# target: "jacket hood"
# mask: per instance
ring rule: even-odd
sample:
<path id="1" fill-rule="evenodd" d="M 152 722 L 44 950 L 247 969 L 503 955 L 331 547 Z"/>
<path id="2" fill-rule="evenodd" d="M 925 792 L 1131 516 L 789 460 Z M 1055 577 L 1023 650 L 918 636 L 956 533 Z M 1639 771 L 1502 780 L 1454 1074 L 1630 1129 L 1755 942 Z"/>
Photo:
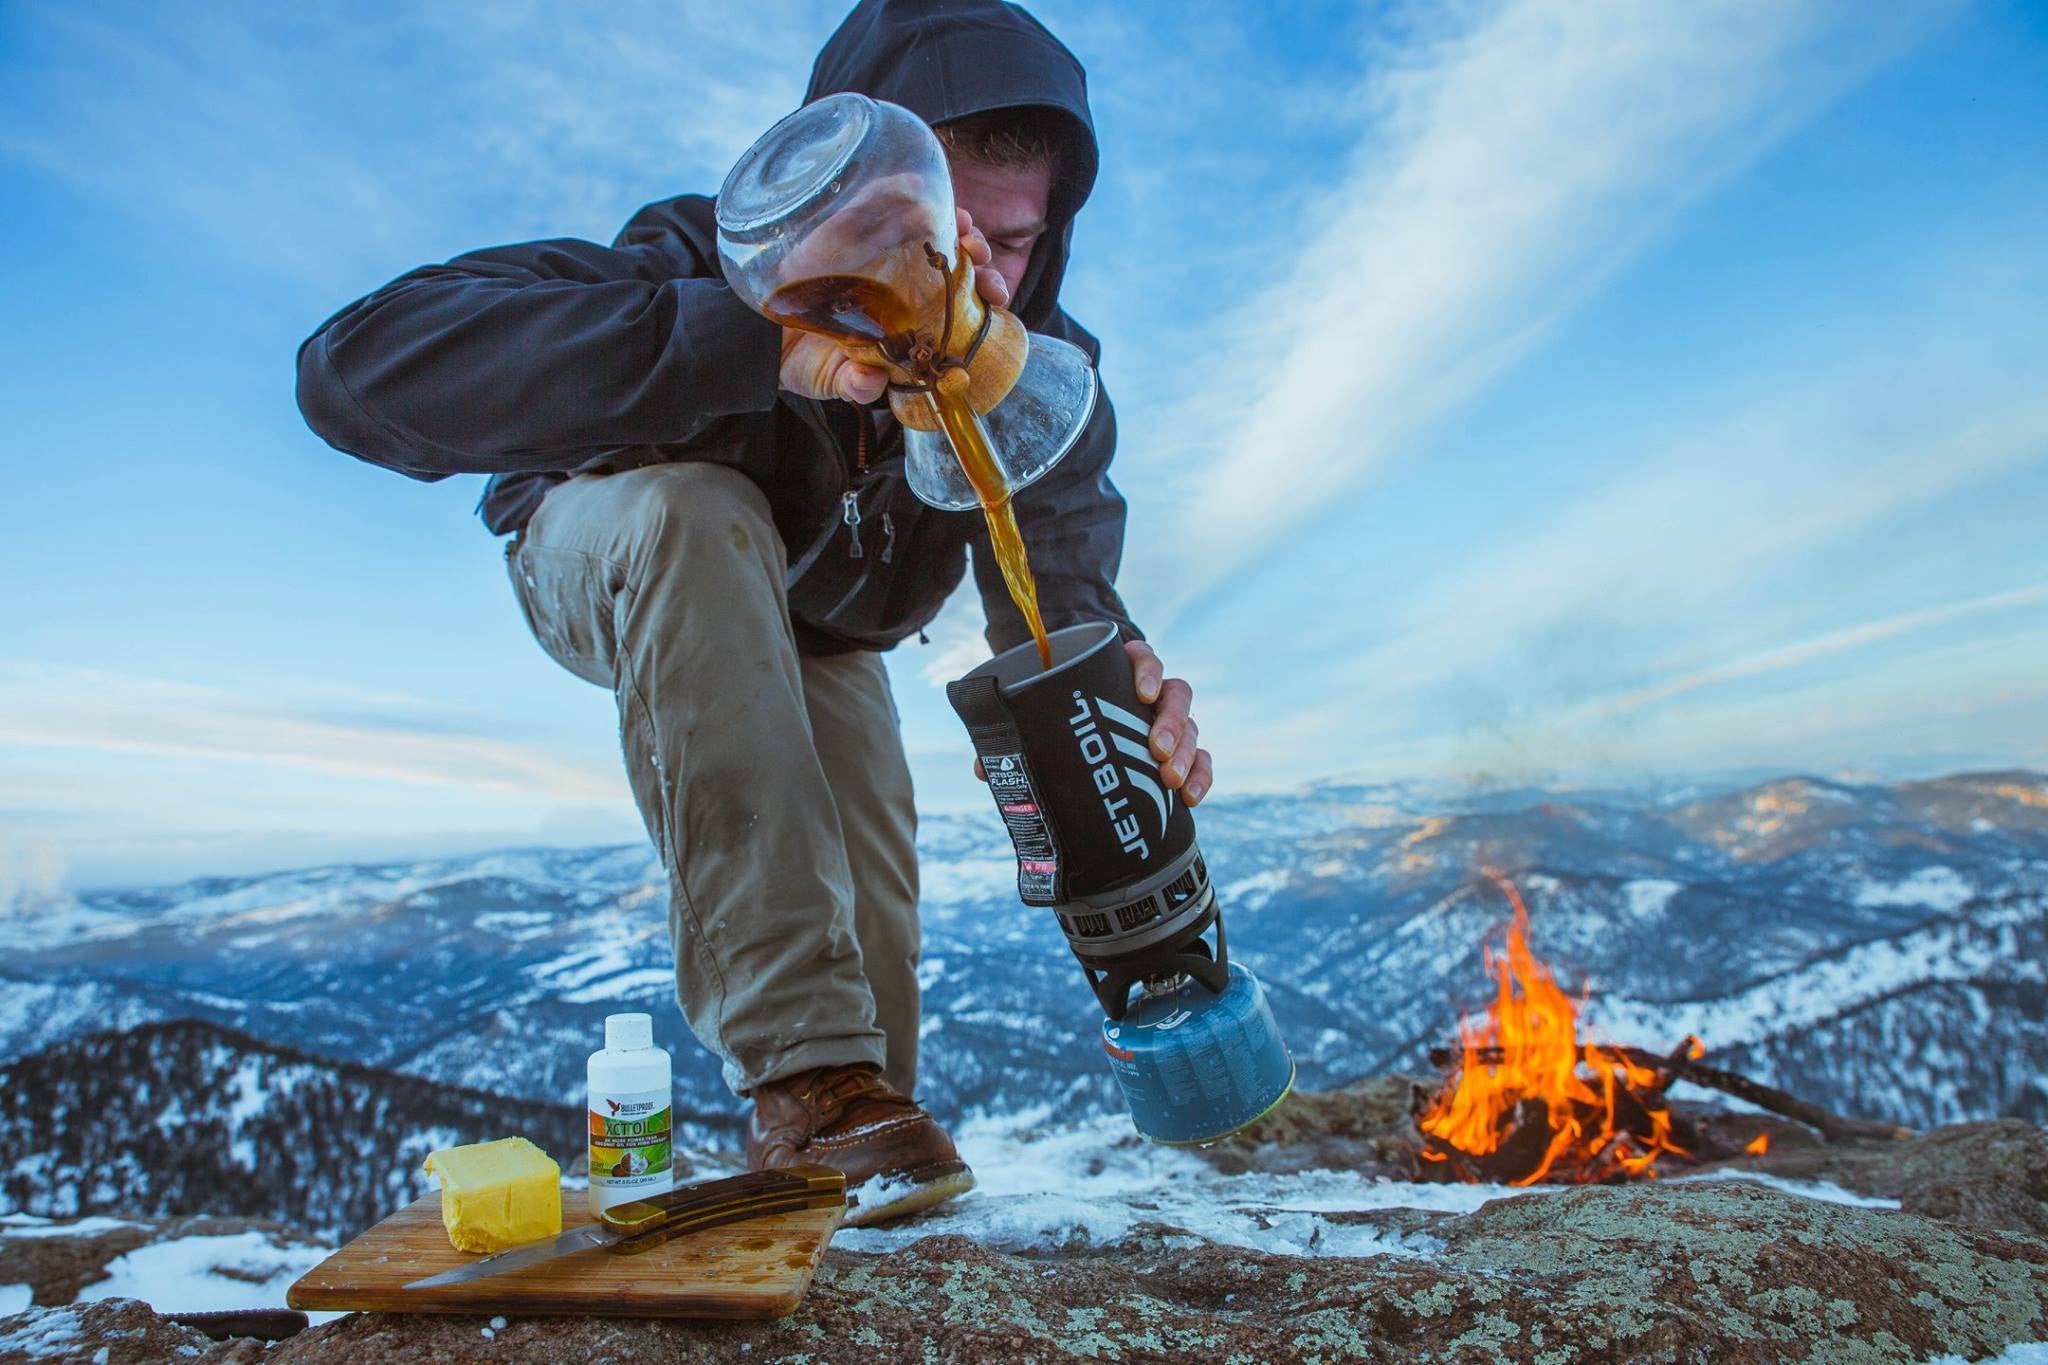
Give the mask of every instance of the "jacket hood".
<path id="1" fill-rule="evenodd" d="M 1012 308 L 1029 328 L 1043 330 L 1054 314 L 1070 248 L 1073 219 L 1093 187 L 1098 157 L 1083 68 L 1072 54 L 1022 7 L 993 0 L 861 0 L 823 47 L 815 63 L 805 102 L 848 90 L 900 105 L 932 124 L 1003 108 L 1038 106 L 1057 111 L 1070 126 L 1048 208 L 1048 227 L 1033 253 Z"/>

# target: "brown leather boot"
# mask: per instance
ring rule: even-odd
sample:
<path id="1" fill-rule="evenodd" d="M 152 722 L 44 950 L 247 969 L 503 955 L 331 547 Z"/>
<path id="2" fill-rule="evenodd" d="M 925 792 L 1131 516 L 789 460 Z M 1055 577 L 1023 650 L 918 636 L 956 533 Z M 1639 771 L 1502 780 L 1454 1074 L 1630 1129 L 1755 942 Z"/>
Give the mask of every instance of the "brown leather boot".
<path id="1" fill-rule="evenodd" d="M 915 1102 L 883 1082 L 876 1066 L 862 1065 L 819 1068 L 757 1087 L 751 1093 L 755 1106 L 745 1141 L 749 1169 L 762 1170 L 813 1162 L 829 1166 L 845 1174 L 850 1206 L 845 1225 L 862 1226 L 908 1215 L 974 1188 L 974 1178 L 944 1130 Z"/>

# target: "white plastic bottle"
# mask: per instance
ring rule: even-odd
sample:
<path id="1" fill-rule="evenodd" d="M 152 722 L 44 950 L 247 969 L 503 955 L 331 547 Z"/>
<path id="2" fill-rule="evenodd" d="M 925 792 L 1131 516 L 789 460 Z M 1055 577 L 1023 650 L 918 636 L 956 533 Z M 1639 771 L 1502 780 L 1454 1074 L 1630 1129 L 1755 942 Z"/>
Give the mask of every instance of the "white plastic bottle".
<path id="1" fill-rule="evenodd" d="M 672 1185 L 672 1100 L 670 1055 L 653 1045 L 651 1016 L 644 1013 L 609 1014 L 605 1026 L 605 1048 L 590 1055 L 588 1066 L 590 1209 L 594 1215 L 608 1206 L 668 1191 Z"/>

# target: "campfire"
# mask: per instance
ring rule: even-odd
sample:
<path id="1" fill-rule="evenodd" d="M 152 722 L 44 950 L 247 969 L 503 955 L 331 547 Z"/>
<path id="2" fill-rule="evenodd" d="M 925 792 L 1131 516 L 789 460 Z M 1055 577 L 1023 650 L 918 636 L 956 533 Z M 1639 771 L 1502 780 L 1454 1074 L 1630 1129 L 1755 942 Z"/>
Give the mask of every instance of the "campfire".
<path id="1" fill-rule="evenodd" d="M 1420 1102 L 1415 1119 L 1422 1136 L 1419 1178 L 1438 1181 L 1570 1184 L 1656 1178 L 1661 1160 L 1666 1165 L 1765 1152 L 1770 1140 L 1764 1131 L 1729 1148 L 1718 1133 L 1711 1137 L 1671 1109 L 1665 1091 L 1680 1078 L 1709 1086 L 1815 1128 L 1828 1140 L 1907 1135 L 1892 1125 L 1847 1119 L 1738 1075 L 1700 1064 L 1706 1048 L 1690 1035 L 1667 1055 L 1592 1039 L 1582 1028 L 1583 993 L 1576 1003 L 1529 947 L 1529 916 L 1521 895 L 1505 875 L 1489 869 L 1485 874 L 1513 908 L 1503 953 L 1487 946 L 1484 959 L 1494 982 L 1494 1000 L 1483 1015 L 1460 1019 L 1458 1047 L 1433 1050 L 1430 1060 L 1447 1073 L 1441 1087 Z"/>

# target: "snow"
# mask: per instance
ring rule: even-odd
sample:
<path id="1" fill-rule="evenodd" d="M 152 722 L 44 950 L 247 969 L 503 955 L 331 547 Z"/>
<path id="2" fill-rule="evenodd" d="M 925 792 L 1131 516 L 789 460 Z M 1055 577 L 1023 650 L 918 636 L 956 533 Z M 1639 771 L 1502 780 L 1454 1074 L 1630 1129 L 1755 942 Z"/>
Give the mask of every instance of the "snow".
<path id="1" fill-rule="evenodd" d="M 475 927 L 515 943 L 519 943 L 554 933 L 558 927 L 555 915 L 546 912 L 526 911 L 509 912 L 488 912 L 476 916 L 472 922 Z"/>
<path id="2" fill-rule="evenodd" d="M 1465 1213 L 1494 1198 L 1523 1196 L 1529 1192 L 1498 1186 L 1411 1185 L 1340 1171 L 1225 1176 L 1191 1153 L 1147 1143 L 1133 1135 L 1128 1119 L 1118 1114 L 1042 1130 L 1032 1125 L 1048 1119 L 1042 1111 L 1021 1117 L 970 1120 L 954 1134 L 979 1183 L 976 1190 L 920 1219 L 888 1227 L 842 1230 L 833 1245 L 857 1252 L 883 1253 L 939 1233 L 964 1235 L 997 1249 L 1017 1251 L 1108 1245 L 1147 1231 L 1174 1230 L 1219 1243 L 1286 1255 L 1317 1256 L 1420 1255 L 1428 1247 L 1327 1215 L 1404 1206 Z"/>
<path id="3" fill-rule="evenodd" d="M 524 969 L 528 975 L 556 989 L 574 989 L 602 977 L 616 975 L 631 970 L 634 965 L 631 955 L 618 945 L 606 946 L 583 950 Z"/>
<path id="4" fill-rule="evenodd" d="M 262 1112 L 270 1101 L 263 1083 L 262 1058 L 250 1055 L 242 1060 L 230 1082 L 235 1091 L 227 1117 L 230 1129 L 238 1130 L 249 1119 Z"/>
<path id="5" fill-rule="evenodd" d="M 676 975 L 670 968 L 645 968 L 625 972 L 619 975 L 599 980 L 578 990 L 564 992 L 559 998 L 565 1003 L 584 1004 L 616 999 L 653 989 L 673 990 Z"/>
<path id="6" fill-rule="evenodd" d="M 955 905 L 978 905 L 1015 897 L 1018 871 L 1015 861 L 1008 857 L 968 857 L 936 862 L 928 858 L 920 859 L 920 901 L 925 908 L 939 908 Z"/>
<path id="7" fill-rule="evenodd" d="M 660 877 L 660 867 L 644 844 L 571 851 L 531 848 L 397 865 L 333 865 L 221 882 L 211 878 L 151 890 L 157 907 L 134 911 L 135 897 L 92 892 L 36 904 L 34 915 L 0 913 L 0 947 L 48 948 L 67 943 L 118 939 L 160 927 L 247 926 L 260 931 L 244 937 L 251 947 L 269 942 L 277 929 L 372 904 L 389 904 L 416 899 L 425 904 L 445 885 L 485 878 L 552 886 L 571 884 L 597 897 L 625 897 Z"/>
<path id="8" fill-rule="evenodd" d="M 1917 869 L 1910 875 L 1894 883 L 1868 881 L 1856 892 L 1855 903 L 1861 907 L 1920 906 L 1951 913 L 1977 895 L 1975 888 L 1953 868 L 1938 864 Z"/>
<path id="9" fill-rule="evenodd" d="M 1289 879 L 1287 871 L 1281 868 L 1269 868 L 1257 873 L 1237 879 L 1221 890 L 1220 897 L 1228 905 L 1253 910 L 1264 906 L 1273 896 L 1286 889 Z"/>
<path id="10" fill-rule="evenodd" d="M 74 1306 L 27 1310 L 27 1320 L 10 1331 L 0 1333 L 0 1355 L 18 1355 L 30 1358 L 60 1355 L 79 1338 L 80 1314 Z"/>
<path id="11" fill-rule="evenodd" d="M 187 989 L 182 992 L 185 999 L 193 1003 L 217 1010 L 230 1011 L 239 1014 L 246 1011 L 253 1002 L 195 989 Z"/>
<path id="12" fill-rule="evenodd" d="M 1975 1363 L 1975 1365 L 2048 1365 L 2048 1343 L 2034 1342 L 2030 1343 L 2012 1343 L 1999 1355 Z M 1928 1360 L 1922 1365 L 1969 1365 L 1962 1356 L 1949 1355 Z"/>
<path id="13" fill-rule="evenodd" d="M 979 1183 L 975 1190 L 925 1215 L 889 1227 L 842 1230 L 833 1245 L 862 1254 L 895 1251 L 927 1236 L 954 1233 L 1006 1252 L 1048 1252 L 1114 1245 L 1138 1235 L 1180 1236 L 1286 1256 L 1425 1256 L 1437 1246 L 1427 1235 L 1402 1236 L 1358 1222 L 1355 1214 L 1403 1208 L 1465 1215 L 1496 1199 L 1544 1197 L 1560 1187 L 1529 1189 L 1493 1184 L 1439 1184 L 1391 1180 L 1349 1170 L 1224 1175 L 1192 1152 L 1153 1145 L 1135 1136 L 1126 1117 L 1114 1114 L 1074 1124 L 1041 1110 L 1020 1117 L 969 1120 L 954 1134 Z M 1870 1208 L 1898 1208 L 1896 1201 L 1863 1197 L 1828 1182 L 1802 1182 L 1767 1176 L 1714 1172 L 1677 1177 L 1678 1182 L 1746 1178 L 1806 1198 Z"/>
<path id="14" fill-rule="evenodd" d="M 33 1305 L 33 1290 L 29 1284 L 0 1284 L 0 1317 L 9 1316 L 26 1311 Z"/>
<path id="15" fill-rule="evenodd" d="M 36 1238 L 59 1236 L 94 1236 L 111 1230 L 140 1226 L 130 1221 L 106 1216 L 94 1216 L 67 1222 L 61 1222 L 23 1213 L 0 1215 L 0 1239 Z"/>
<path id="16" fill-rule="evenodd" d="M 1846 1013 L 1907 986 L 1946 981 L 1965 982 L 1986 977 L 2016 978 L 2037 982 L 2048 980 L 2048 970 L 2036 962 L 2013 962 L 2005 927 L 2036 912 L 2023 905 L 1979 904 L 1966 920 L 1939 920 L 1891 937 L 1861 943 L 1741 990 L 1707 1000 L 1660 1002 L 1613 995 L 1594 997 L 1587 1013 L 1588 1024 L 1609 1038 L 1701 1037 L 1716 1049 L 1783 1037 Z"/>
<path id="17" fill-rule="evenodd" d="M 0 1055 L 24 1055 L 81 1033 L 132 1029 L 162 1016 L 159 1008 L 120 990 L 90 982 L 30 982 L 0 978 Z M 0 952 L 6 952 L 5 941 L 0 941 Z"/>
<path id="18" fill-rule="evenodd" d="M 226 1235 L 182 1237 L 141 1247 L 107 1264 L 106 1277 L 79 1290 L 79 1302 L 120 1297 L 140 1299 L 163 1313 L 275 1308 L 283 1303 L 287 1287 L 326 1257 L 326 1249 L 309 1245 L 277 1246 L 264 1233 L 249 1231 Z M 308 1314 L 317 1323 L 339 1317 L 339 1313 Z"/>
<path id="19" fill-rule="evenodd" d="M 1864 1208 L 1896 1210 L 1901 1207 L 1900 1200 L 1860 1195 L 1829 1181 L 1797 1181 L 1766 1173 L 1733 1169 L 1722 1169 L 1668 1177 L 1666 1184 L 1681 1184 L 1736 1180 L 1748 1181 L 1789 1193 L 1820 1201 Z"/>
<path id="20" fill-rule="evenodd" d="M 1675 895 L 1682 889 L 1679 883 L 1663 879 L 1641 879 L 1628 882 L 1621 887 L 1630 914 L 1637 919 L 1651 919 L 1661 914 Z"/>
<path id="21" fill-rule="evenodd" d="M 1674 1101 L 1685 1101 L 1707 1104 L 1730 1113 L 1755 1114 L 1759 1115 L 1770 1114 L 1769 1110 L 1742 1098 L 1700 1085 L 1688 1080 L 1680 1079 L 1666 1089 L 1667 1098 Z"/>

